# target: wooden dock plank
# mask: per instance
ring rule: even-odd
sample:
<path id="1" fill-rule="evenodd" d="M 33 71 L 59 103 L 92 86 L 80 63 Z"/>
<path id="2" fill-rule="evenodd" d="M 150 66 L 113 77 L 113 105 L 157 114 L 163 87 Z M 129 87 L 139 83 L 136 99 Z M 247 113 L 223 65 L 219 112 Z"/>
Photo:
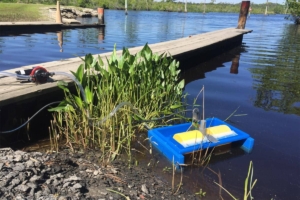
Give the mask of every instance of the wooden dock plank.
<path id="1" fill-rule="evenodd" d="M 174 57 L 190 52 L 208 47 L 233 38 L 240 37 L 244 34 L 251 32 L 251 30 L 240 29 L 230 28 L 215 31 L 191 36 L 175 40 L 168 41 L 149 45 L 153 52 L 159 54 L 167 52 Z M 51 82 L 45 84 L 37 85 L 33 83 L 22 83 L 14 78 L 12 77 L 3 77 L 0 73 L 0 107 L 16 102 L 17 102 L 37 96 L 49 93 L 58 89 L 56 80 L 64 80 L 68 82 L 72 82 L 71 80 L 63 76 L 56 75 L 52 78 L 56 81 Z M 21 66 L 15 69 L 7 70 L 7 72 L 15 73 L 15 71 L 22 69 L 30 69 L 36 66 L 41 66 L 45 68 L 50 72 L 65 72 L 76 71 L 78 67 L 83 61 L 79 58 L 72 58 L 68 59 L 25 66 Z M 129 49 L 130 53 L 134 54 L 141 50 L 143 46 L 135 47 Z M 107 52 L 109 53 L 98 54 L 103 58 L 111 56 L 111 52 Z M 116 52 L 119 55 L 123 52 L 120 50 Z"/>

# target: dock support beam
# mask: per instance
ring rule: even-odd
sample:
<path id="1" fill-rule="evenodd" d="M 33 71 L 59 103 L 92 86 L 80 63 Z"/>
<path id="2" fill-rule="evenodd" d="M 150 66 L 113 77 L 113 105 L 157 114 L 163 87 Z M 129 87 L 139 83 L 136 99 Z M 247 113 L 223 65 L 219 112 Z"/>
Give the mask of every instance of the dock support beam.
<path id="1" fill-rule="evenodd" d="M 104 8 L 98 8 L 98 24 L 104 24 Z"/>
<path id="2" fill-rule="evenodd" d="M 57 1 L 56 16 L 56 23 L 62 23 L 62 19 L 61 14 L 60 5 L 59 1 Z"/>
<path id="3" fill-rule="evenodd" d="M 238 23 L 237 29 L 244 29 L 245 27 L 248 14 L 250 5 L 250 1 L 242 1 L 240 9 L 240 13 Z"/>

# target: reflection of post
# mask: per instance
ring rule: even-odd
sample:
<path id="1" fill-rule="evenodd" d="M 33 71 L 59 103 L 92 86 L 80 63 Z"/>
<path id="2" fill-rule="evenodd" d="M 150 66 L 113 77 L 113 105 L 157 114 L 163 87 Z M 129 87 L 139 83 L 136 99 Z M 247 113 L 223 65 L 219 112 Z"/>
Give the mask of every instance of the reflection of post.
<path id="1" fill-rule="evenodd" d="M 238 70 L 240 57 L 240 54 L 236 55 L 232 60 L 232 64 L 230 69 L 230 73 L 234 74 L 238 74 Z"/>
<path id="2" fill-rule="evenodd" d="M 250 5 L 250 1 L 242 1 L 240 9 L 240 11 L 238 23 L 237 29 L 244 29 L 245 27 L 246 22 L 249 9 Z"/>
<path id="3" fill-rule="evenodd" d="M 98 8 L 98 24 L 104 24 L 104 8 Z"/>
<path id="4" fill-rule="evenodd" d="M 98 30 L 99 31 L 98 36 L 98 42 L 100 42 L 104 40 L 104 28 L 106 27 L 99 27 Z"/>
<path id="5" fill-rule="evenodd" d="M 60 52 L 63 52 L 63 47 L 62 49 L 63 43 L 63 35 L 62 31 L 58 31 L 60 32 L 57 32 L 57 37 L 58 43 L 60 47 Z"/>

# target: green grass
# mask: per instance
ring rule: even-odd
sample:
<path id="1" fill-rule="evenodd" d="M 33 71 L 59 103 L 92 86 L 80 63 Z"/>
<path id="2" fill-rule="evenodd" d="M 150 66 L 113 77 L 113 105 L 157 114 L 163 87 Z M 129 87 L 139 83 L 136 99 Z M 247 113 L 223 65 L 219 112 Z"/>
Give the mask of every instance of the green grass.
<path id="1" fill-rule="evenodd" d="M 14 22 L 19 21 L 17 22 L 28 21 L 43 21 L 47 20 L 43 14 L 42 14 L 40 9 L 48 7 L 45 5 L 37 4 L 33 4 L 13 3 L 0 3 L 0 22 Z"/>

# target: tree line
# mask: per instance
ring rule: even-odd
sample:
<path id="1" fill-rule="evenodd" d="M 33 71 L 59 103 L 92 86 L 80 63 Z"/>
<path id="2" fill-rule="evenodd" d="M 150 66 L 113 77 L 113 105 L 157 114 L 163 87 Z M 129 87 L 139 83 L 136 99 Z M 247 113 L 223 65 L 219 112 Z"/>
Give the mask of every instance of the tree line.
<path id="1" fill-rule="evenodd" d="M 127 4 L 128 10 L 153 10 L 158 11 L 181 12 L 185 12 L 185 4 L 182 0 L 182 2 L 171 0 L 163 0 L 158 2 L 153 0 L 127 0 Z M 240 3 L 236 4 L 224 3 L 215 3 L 215 0 L 211 0 L 210 2 L 204 3 L 187 3 L 187 11 L 190 12 L 233 12 L 237 13 L 240 9 Z M 60 0 L 61 5 L 72 6 L 86 7 L 90 8 L 103 7 L 106 9 L 124 9 L 125 5 L 125 0 Z M 268 6 L 268 14 L 282 14 L 286 12 L 286 5 L 277 4 L 277 3 L 260 4 L 256 4 L 252 3 L 251 6 L 252 10 L 251 13 L 259 14 L 260 13 L 265 13 L 266 6 Z M 2 2 L 19 3 L 29 3 L 52 4 L 56 4 L 56 0 L 2 0 Z M 299 1 L 297 0 L 291 0 L 294 1 Z"/>

